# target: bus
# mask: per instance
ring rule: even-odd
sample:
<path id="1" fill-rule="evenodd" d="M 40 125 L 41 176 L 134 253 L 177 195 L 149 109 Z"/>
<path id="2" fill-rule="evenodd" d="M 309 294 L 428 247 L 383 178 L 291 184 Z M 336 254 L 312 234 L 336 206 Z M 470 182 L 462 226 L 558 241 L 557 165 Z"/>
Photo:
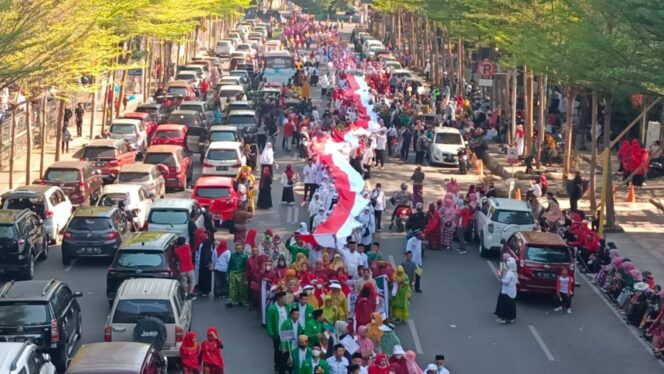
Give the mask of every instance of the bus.
<path id="1" fill-rule="evenodd" d="M 292 78 L 295 73 L 294 61 L 290 52 L 286 50 L 280 50 L 278 51 L 274 51 L 266 52 L 264 58 L 264 64 L 263 76 L 269 85 L 276 85 L 287 84 L 289 79 Z"/>

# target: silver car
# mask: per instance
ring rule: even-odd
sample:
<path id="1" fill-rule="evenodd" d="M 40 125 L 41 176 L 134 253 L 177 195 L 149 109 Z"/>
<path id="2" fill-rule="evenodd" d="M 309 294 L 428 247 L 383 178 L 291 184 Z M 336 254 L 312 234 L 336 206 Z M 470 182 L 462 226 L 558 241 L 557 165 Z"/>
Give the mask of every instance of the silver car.
<path id="1" fill-rule="evenodd" d="M 130 184 L 139 185 L 145 188 L 151 198 L 154 200 L 164 197 L 166 190 L 165 179 L 164 175 L 168 175 L 168 167 L 165 165 L 158 165 L 139 163 L 134 163 L 123 166 L 118 175 L 117 182 L 123 184 Z"/>

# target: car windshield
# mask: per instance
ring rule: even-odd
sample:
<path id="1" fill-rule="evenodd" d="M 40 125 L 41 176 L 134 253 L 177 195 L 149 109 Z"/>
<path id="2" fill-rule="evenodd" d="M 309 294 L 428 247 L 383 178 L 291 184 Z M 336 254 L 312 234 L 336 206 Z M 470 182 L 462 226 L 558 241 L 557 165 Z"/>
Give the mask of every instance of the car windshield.
<path id="1" fill-rule="evenodd" d="M 150 113 L 148 114 L 156 113 L 157 111 L 157 109 L 152 107 L 138 107 L 134 110 L 137 112 L 144 113 Z"/>
<path id="2" fill-rule="evenodd" d="M 186 95 L 187 91 L 187 89 L 183 87 L 169 87 L 167 91 L 169 94 L 174 95 L 182 95 L 182 96 Z"/>
<path id="3" fill-rule="evenodd" d="M 219 91 L 219 96 L 223 98 L 234 98 L 238 96 L 239 95 L 244 95 L 244 92 L 240 90 L 235 90 L 223 89 Z M 234 82 L 230 84 L 234 84 L 237 82 Z"/>
<path id="4" fill-rule="evenodd" d="M 70 222 L 68 226 L 68 230 L 85 231 L 103 231 L 108 230 L 113 228 L 112 222 L 109 218 L 101 217 L 74 217 Z"/>
<path id="5" fill-rule="evenodd" d="M 149 218 L 148 219 L 149 223 L 158 224 L 175 225 L 186 224 L 188 219 L 189 214 L 187 210 L 169 209 L 159 209 L 153 208 L 150 212 Z"/>
<path id="6" fill-rule="evenodd" d="M 176 77 L 177 80 L 195 80 L 196 78 L 196 77 L 195 73 L 178 73 Z"/>
<path id="7" fill-rule="evenodd" d="M 525 256 L 526 260 L 535 262 L 544 263 L 570 263 L 570 252 L 567 247 L 542 247 L 528 246 Z"/>
<path id="8" fill-rule="evenodd" d="M 192 123 L 195 119 L 194 115 L 176 114 L 174 115 L 170 115 L 168 119 L 168 123 L 177 124 L 187 124 Z"/>
<path id="9" fill-rule="evenodd" d="M 4 224 L 6 225 L 0 225 L 0 238 L 14 238 L 15 234 L 13 225 L 9 224 Z"/>
<path id="10" fill-rule="evenodd" d="M 49 322 L 47 306 L 45 303 L 20 303 L 15 302 L 11 303 L 0 303 L 0 325 L 7 326 L 19 326 L 45 324 Z"/>
<path id="11" fill-rule="evenodd" d="M 119 252 L 115 259 L 114 265 L 119 267 L 142 268 L 156 268 L 164 266 L 164 258 L 162 253 L 154 251 L 142 251 L 124 250 Z"/>
<path id="12" fill-rule="evenodd" d="M 442 133 L 436 133 L 435 136 L 434 143 L 437 144 L 462 145 L 462 139 L 460 134 L 456 133 L 444 133 L 440 132 Z"/>
<path id="13" fill-rule="evenodd" d="M 242 44 L 240 45 L 235 49 L 239 51 L 248 50 L 251 48 L 249 47 L 251 46 Z"/>
<path id="14" fill-rule="evenodd" d="M 126 207 L 129 203 L 129 194 L 123 193 L 108 193 L 101 196 L 98 201 L 97 206 L 105 206 L 110 207 L 115 206 L 121 201 L 125 202 Z"/>
<path id="15" fill-rule="evenodd" d="M 266 57 L 265 62 L 265 67 L 269 69 L 289 69 L 293 68 L 293 61 L 292 57 L 272 56 L 270 57 Z"/>
<path id="16" fill-rule="evenodd" d="M 152 317 L 156 317 L 166 324 L 171 324 L 175 323 L 175 317 L 169 300 L 134 299 L 123 299 L 118 302 L 113 319 L 113 323 L 120 323 L 129 324 L 136 323 L 139 318 Z"/>
<path id="17" fill-rule="evenodd" d="M 110 129 L 110 132 L 114 134 L 132 134 L 136 131 L 134 130 L 136 129 L 134 125 L 126 124 L 113 124 Z"/>
<path id="18" fill-rule="evenodd" d="M 175 165 L 175 160 L 172 153 L 159 153 L 151 152 L 146 154 L 144 159 L 144 163 L 149 164 L 155 164 Z"/>
<path id="19" fill-rule="evenodd" d="M 215 131 L 211 133 L 210 134 L 209 139 L 211 142 L 218 141 L 237 141 L 237 139 L 235 135 L 235 132 L 231 131 Z"/>
<path id="20" fill-rule="evenodd" d="M 78 182 L 80 179 L 80 174 L 78 170 L 74 169 L 48 169 L 43 177 L 47 181 L 63 182 L 64 183 Z"/>
<path id="21" fill-rule="evenodd" d="M 204 198 L 215 198 L 228 197 L 230 194 L 230 189 L 227 187 L 199 187 L 196 191 L 196 196 Z"/>
<path id="22" fill-rule="evenodd" d="M 169 138 L 178 138 L 182 136 L 182 132 L 177 130 L 160 130 L 156 132 L 155 137 L 156 138 L 168 139 Z"/>
<path id="23" fill-rule="evenodd" d="M 150 173 L 146 172 L 123 172 L 119 173 L 118 178 L 119 182 L 145 182 L 149 181 L 150 177 Z"/>
<path id="24" fill-rule="evenodd" d="M 83 157 L 89 160 L 102 159 L 115 159 L 115 148 L 111 147 L 85 147 L 85 149 Z"/>
<path id="25" fill-rule="evenodd" d="M 233 160 L 237 159 L 237 154 L 235 150 L 215 149 L 210 149 L 205 157 L 209 160 Z"/>
<path id="26" fill-rule="evenodd" d="M 5 202 L 4 209 L 28 209 L 38 214 L 43 218 L 44 214 L 44 200 L 40 197 L 36 197 L 30 198 L 24 197 L 26 198 L 8 198 Z"/>
<path id="27" fill-rule="evenodd" d="M 202 112 L 202 109 L 200 105 L 193 105 L 183 104 L 180 106 L 180 110 L 200 111 Z"/>
<path id="28" fill-rule="evenodd" d="M 253 115 L 233 115 L 228 117 L 228 120 L 229 124 L 236 125 L 253 125 L 256 123 L 255 118 Z"/>
<path id="29" fill-rule="evenodd" d="M 529 211 L 514 211 L 502 210 L 498 210 L 494 212 L 491 218 L 492 221 L 497 222 L 503 224 L 526 225 L 533 224 L 533 217 Z"/>

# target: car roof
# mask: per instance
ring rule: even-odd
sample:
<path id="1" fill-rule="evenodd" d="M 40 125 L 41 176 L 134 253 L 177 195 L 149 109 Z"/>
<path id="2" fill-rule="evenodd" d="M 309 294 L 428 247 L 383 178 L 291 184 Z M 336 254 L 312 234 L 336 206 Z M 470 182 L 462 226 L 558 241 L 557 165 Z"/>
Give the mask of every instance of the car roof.
<path id="1" fill-rule="evenodd" d="M 460 134 L 460 132 L 457 128 L 446 126 L 440 126 L 435 128 L 434 133 L 449 133 Z"/>
<path id="2" fill-rule="evenodd" d="M 157 127 L 156 131 L 165 130 L 186 130 L 187 128 L 187 126 L 182 124 L 162 124 Z"/>
<path id="3" fill-rule="evenodd" d="M 146 232 L 140 232 L 134 233 L 126 240 L 122 244 L 119 249 L 135 249 L 158 250 L 162 250 L 168 242 L 179 236 L 171 232 L 148 231 Z"/>
<path id="4" fill-rule="evenodd" d="M 229 72 L 229 74 L 231 74 L 235 72 L 240 72 L 248 75 L 249 74 L 248 70 L 244 69 L 235 69 Z"/>
<path id="5" fill-rule="evenodd" d="M 228 75 L 223 77 L 219 80 L 222 81 L 227 80 L 240 81 L 241 78 L 237 76 L 234 76 Z"/>
<path id="6" fill-rule="evenodd" d="M 393 74 L 397 74 L 404 73 L 412 74 L 412 72 L 410 70 L 406 69 L 395 69 L 393 72 Z"/>
<path id="7" fill-rule="evenodd" d="M 153 203 L 152 208 L 172 208 L 189 209 L 195 204 L 195 200 L 187 198 L 166 198 L 157 200 Z"/>
<path id="8" fill-rule="evenodd" d="M 151 345 L 146 343 L 130 342 L 104 342 L 102 343 L 91 343 L 82 345 L 78 350 L 67 369 L 67 373 L 72 374 L 123 374 L 138 373 L 142 369 L 146 355 L 150 351 Z"/>
<path id="9" fill-rule="evenodd" d="M 496 207 L 502 210 L 519 211 L 531 211 L 531 210 L 526 201 L 516 199 L 500 198 L 491 198 L 491 199 Z"/>
<path id="10" fill-rule="evenodd" d="M 519 233 L 526 241 L 528 245 L 556 246 L 562 246 L 567 247 L 567 244 L 562 238 L 559 234 L 546 232 L 532 231 L 528 232 L 524 231 Z"/>
<path id="11" fill-rule="evenodd" d="M 170 295 L 172 290 L 179 286 L 179 281 L 172 279 L 150 278 L 136 278 L 126 280 L 122 283 L 118 291 L 117 296 L 118 300 L 125 298 L 148 298 L 152 299 L 159 298 L 168 298 Z"/>
<path id="12" fill-rule="evenodd" d="M 238 129 L 236 126 L 224 125 L 214 125 L 209 128 L 209 132 L 220 131 L 226 131 L 231 132 L 238 131 Z"/>
<path id="13" fill-rule="evenodd" d="M 140 112 L 127 112 L 122 115 L 123 118 L 128 118 L 139 117 L 142 119 L 149 117 L 149 115 L 148 113 Z"/>
<path id="14" fill-rule="evenodd" d="M 29 211 L 28 209 L 4 209 L 0 210 L 0 224 L 4 224 L 13 223 L 26 211 L 30 212 Z"/>
<path id="15" fill-rule="evenodd" d="M 237 110 L 231 110 L 228 115 L 228 116 L 239 115 L 243 116 L 250 115 L 255 116 L 256 114 L 255 110 L 239 109 Z"/>
<path id="16" fill-rule="evenodd" d="M 222 85 L 219 87 L 219 91 L 225 90 L 232 91 L 239 91 L 244 92 L 244 88 L 240 85 Z"/>
<path id="17" fill-rule="evenodd" d="M 244 100 L 237 100 L 232 102 L 228 105 L 234 106 L 235 105 L 239 106 L 240 105 L 250 106 L 252 103 L 253 105 L 252 101 Z"/>
<path id="18" fill-rule="evenodd" d="M 137 108 L 153 108 L 157 109 L 161 107 L 162 105 L 158 103 L 143 103 L 145 104 L 141 104 L 137 105 Z"/>
<path id="19" fill-rule="evenodd" d="M 113 206 L 91 206 L 87 207 L 80 207 L 75 210 L 73 216 L 78 217 L 110 217 L 117 207 Z"/>
<path id="20" fill-rule="evenodd" d="M 190 86 L 189 82 L 182 80 L 175 80 L 168 83 L 168 87 L 188 87 Z"/>
<path id="21" fill-rule="evenodd" d="M 84 161 L 75 161 L 71 160 L 73 161 L 57 161 L 52 163 L 47 169 L 80 169 L 83 167 L 87 166 L 91 163 L 90 162 Z"/>
<path id="22" fill-rule="evenodd" d="M 171 113 L 171 115 L 189 115 L 194 116 L 198 113 L 199 113 L 198 111 L 188 110 L 176 110 Z"/>
<path id="23" fill-rule="evenodd" d="M 10 281 L 0 287 L 0 301 L 5 301 L 10 300 L 14 301 L 19 300 L 30 300 L 47 301 L 55 287 L 61 283 L 60 281 L 53 279 L 49 279 L 45 280 Z"/>
<path id="24" fill-rule="evenodd" d="M 85 145 L 85 147 L 110 147 L 117 148 L 121 145 L 126 143 L 126 141 L 121 139 L 94 139 Z"/>
<path id="25" fill-rule="evenodd" d="M 241 142 L 231 141 L 214 141 L 209 144 L 209 149 L 234 149 L 238 147 L 241 147 L 242 143 Z"/>
<path id="26" fill-rule="evenodd" d="M 114 119 L 111 123 L 111 125 L 116 124 L 130 124 L 139 125 L 141 122 L 141 120 L 128 118 L 117 118 L 119 119 Z"/>
<path id="27" fill-rule="evenodd" d="M 19 192 L 25 195 L 29 193 L 40 194 L 44 195 L 52 190 L 59 189 L 58 187 L 46 185 L 28 185 L 24 186 L 17 187 L 14 191 L 9 191 L 2 196 L 8 196 L 15 192 Z"/>
<path id="28" fill-rule="evenodd" d="M 202 176 L 197 179 L 194 188 L 199 187 L 221 186 L 226 187 L 233 187 L 233 179 L 229 177 L 213 176 Z"/>
<path id="29" fill-rule="evenodd" d="M 107 193 L 116 193 L 131 192 L 135 191 L 137 192 L 142 189 L 144 189 L 141 185 L 133 184 L 108 184 L 104 186 L 102 190 L 102 194 Z"/>
<path id="30" fill-rule="evenodd" d="M 147 149 L 147 153 L 171 153 L 175 152 L 180 149 L 181 149 L 185 148 L 179 145 L 152 145 Z"/>
<path id="31" fill-rule="evenodd" d="M 203 101 L 186 101 L 179 105 L 193 104 L 198 105 L 204 105 L 208 104 L 207 102 Z"/>
<path id="32" fill-rule="evenodd" d="M 127 164 L 122 167 L 120 171 L 121 172 L 149 172 L 151 169 L 156 168 L 156 165 L 151 164 L 139 163 L 130 163 L 132 164 Z"/>

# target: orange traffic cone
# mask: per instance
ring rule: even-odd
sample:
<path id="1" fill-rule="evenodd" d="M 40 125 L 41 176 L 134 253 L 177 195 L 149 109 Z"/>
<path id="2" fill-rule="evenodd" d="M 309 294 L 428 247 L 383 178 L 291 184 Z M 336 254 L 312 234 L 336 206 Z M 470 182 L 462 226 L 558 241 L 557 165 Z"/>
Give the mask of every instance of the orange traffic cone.
<path id="1" fill-rule="evenodd" d="M 483 167 L 483 160 L 479 159 L 478 159 L 476 163 L 476 171 L 478 176 L 482 177 L 484 176 Z"/>
<path id="2" fill-rule="evenodd" d="M 634 186 L 633 184 L 630 184 L 629 190 L 627 196 L 627 202 L 631 203 L 635 203 L 636 201 L 635 191 Z"/>
<path id="3" fill-rule="evenodd" d="M 520 188 L 516 188 L 515 193 L 514 199 L 521 200 L 522 198 L 521 192 Z"/>

